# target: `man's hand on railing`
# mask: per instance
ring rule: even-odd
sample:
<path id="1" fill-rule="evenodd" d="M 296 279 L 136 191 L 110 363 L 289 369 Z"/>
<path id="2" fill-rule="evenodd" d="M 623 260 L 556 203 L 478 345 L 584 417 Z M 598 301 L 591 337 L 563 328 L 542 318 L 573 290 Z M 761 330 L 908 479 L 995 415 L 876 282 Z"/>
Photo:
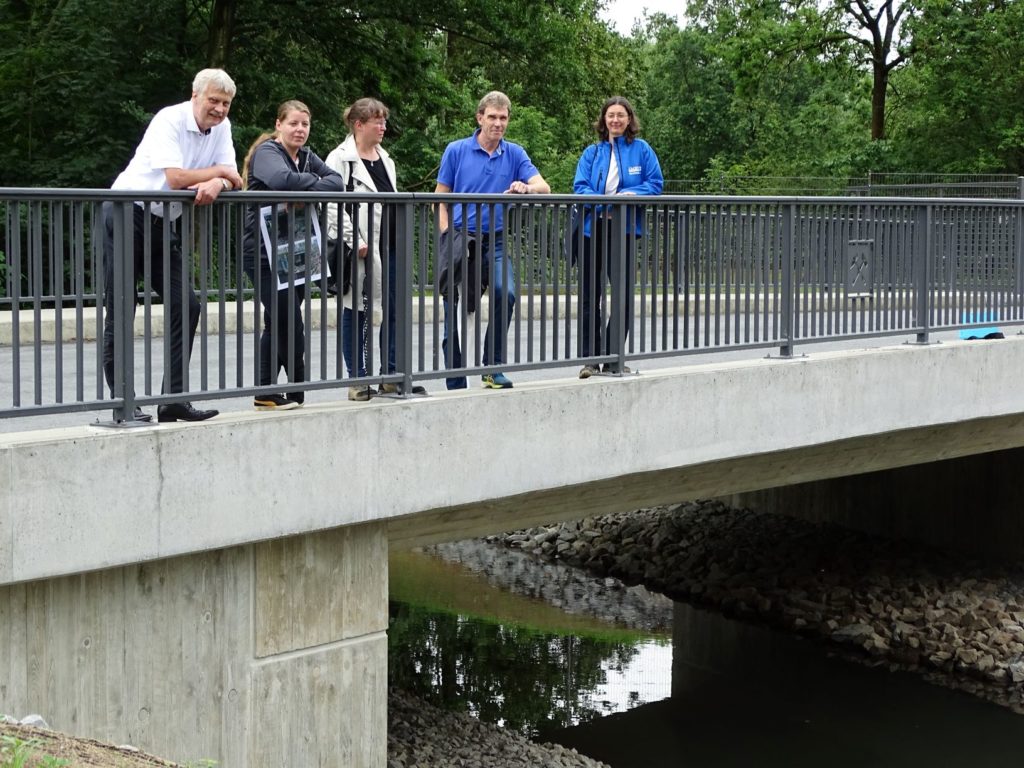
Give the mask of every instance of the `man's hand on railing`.
<path id="1" fill-rule="evenodd" d="M 229 182 L 222 177 L 216 177 L 206 181 L 191 185 L 187 188 L 195 191 L 195 205 L 201 205 L 213 203 L 216 200 L 220 193 L 229 189 Z"/>
<path id="2" fill-rule="evenodd" d="M 225 168 L 223 174 L 189 186 L 188 189 L 196 190 L 195 205 L 201 205 L 213 203 L 221 192 L 241 188 L 243 182 L 235 169 Z"/>

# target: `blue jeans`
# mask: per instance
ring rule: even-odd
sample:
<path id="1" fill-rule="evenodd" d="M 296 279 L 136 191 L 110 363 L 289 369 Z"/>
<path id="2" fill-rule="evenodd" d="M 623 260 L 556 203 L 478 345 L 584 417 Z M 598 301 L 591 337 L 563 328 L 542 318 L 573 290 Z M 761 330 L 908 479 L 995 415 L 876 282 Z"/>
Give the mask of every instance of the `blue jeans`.
<path id="1" fill-rule="evenodd" d="M 513 263 L 504 259 L 503 232 L 474 235 L 477 257 L 482 259 L 481 268 L 489 278 L 493 301 L 485 337 L 482 361 L 484 365 L 505 363 L 505 343 L 515 306 L 515 276 Z M 460 368 L 464 366 L 461 340 L 457 328 L 459 313 L 458 298 L 457 294 L 452 301 L 444 296 L 444 334 L 442 346 L 446 363 L 451 345 L 451 363 L 449 367 Z M 446 378 L 447 390 L 467 388 L 466 376 Z"/>

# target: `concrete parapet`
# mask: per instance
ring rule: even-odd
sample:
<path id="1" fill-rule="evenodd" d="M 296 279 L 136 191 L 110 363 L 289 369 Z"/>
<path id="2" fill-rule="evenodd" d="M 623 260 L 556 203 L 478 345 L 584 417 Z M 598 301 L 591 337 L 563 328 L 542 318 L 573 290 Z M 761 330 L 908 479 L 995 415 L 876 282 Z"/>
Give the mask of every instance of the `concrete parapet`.
<path id="1" fill-rule="evenodd" d="M 451 539 L 688 498 L 704 498 L 856 474 L 1024 446 L 1024 396 L 1013 383 L 1024 368 L 1024 337 L 1001 340 L 824 353 L 796 359 L 763 359 L 695 365 L 624 377 L 526 383 L 505 391 L 468 390 L 414 399 L 314 405 L 280 414 L 233 413 L 199 424 L 165 424 L 124 431 L 89 427 L 0 435 L 0 584 L 47 578 L 375 521 L 388 522 L 391 542 L 413 543 Z"/>

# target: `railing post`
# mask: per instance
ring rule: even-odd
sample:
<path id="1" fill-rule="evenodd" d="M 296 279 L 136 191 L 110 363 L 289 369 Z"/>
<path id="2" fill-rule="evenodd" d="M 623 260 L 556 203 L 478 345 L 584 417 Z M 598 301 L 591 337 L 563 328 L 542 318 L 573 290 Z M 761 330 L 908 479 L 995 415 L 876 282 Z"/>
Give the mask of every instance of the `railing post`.
<path id="1" fill-rule="evenodd" d="M 916 280 L 916 292 L 915 305 L 917 312 L 917 323 L 919 330 L 915 341 L 919 344 L 927 344 L 929 340 L 931 316 L 931 265 L 933 249 L 933 206 L 928 202 L 917 208 L 915 227 L 918 231 L 914 241 L 921 244 L 916 248 L 917 262 L 915 270 Z"/>
<path id="2" fill-rule="evenodd" d="M 1015 236 L 1016 242 L 1015 257 L 1016 261 L 1014 270 L 1015 280 L 1014 292 L 1017 300 L 1015 317 L 1019 320 L 1024 312 L 1024 204 L 1016 208 L 1016 229 Z M 1021 199 L 1024 200 L 1024 177 L 1020 177 L 1021 191 Z"/>
<path id="3" fill-rule="evenodd" d="M 123 399 L 122 405 L 114 409 L 114 421 L 119 424 L 133 421 L 135 408 L 134 371 L 134 314 L 135 292 L 134 257 L 134 203 L 130 201 L 119 201 L 112 204 L 113 247 L 109 257 L 113 259 L 113 284 L 106 289 L 113 291 L 113 300 L 111 309 L 114 313 L 113 326 L 114 333 L 112 394 L 115 399 Z"/>
<path id="4" fill-rule="evenodd" d="M 797 304 L 795 294 L 796 250 L 794 232 L 796 217 L 796 203 L 791 203 L 783 208 L 782 235 L 782 286 L 781 295 L 780 334 L 782 341 L 780 348 L 780 356 L 787 358 L 793 357 L 794 349 L 795 308 Z"/>
<path id="5" fill-rule="evenodd" d="M 394 244 L 396 257 L 395 284 L 395 332 L 396 371 L 404 375 L 400 390 L 405 397 L 412 392 L 413 352 L 413 333 L 412 310 L 413 293 L 412 282 L 415 237 L 414 232 L 415 214 L 413 201 L 406 201 L 395 205 L 394 212 L 396 219 L 396 243 Z M 387 351 L 382 349 L 380 354 L 384 357 L 386 371 Z"/>
<path id="6" fill-rule="evenodd" d="M 606 261 L 610 278 L 619 290 L 612 289 L 611 317 L 616 321 L 611 324 L 610 334 L 613 336 L 608 341 L 611 350 L 617 352 L 617 359 L 614 364 L 615 370 L 621 373 L 625 371 L 626 348 L 626 329 L 633 319 L 626 315 L 632 303 L 626 291 L 634 291 L 632 276 L 628 274 L 627 231 L 627 220 L 628 210 L 625 204 L 618 203 L 612 209 L 610 245 L 608 255 L 617 254 L 618 259 Z M 613 273 L 611 268 L 613 264 L 615 268 Z"/>

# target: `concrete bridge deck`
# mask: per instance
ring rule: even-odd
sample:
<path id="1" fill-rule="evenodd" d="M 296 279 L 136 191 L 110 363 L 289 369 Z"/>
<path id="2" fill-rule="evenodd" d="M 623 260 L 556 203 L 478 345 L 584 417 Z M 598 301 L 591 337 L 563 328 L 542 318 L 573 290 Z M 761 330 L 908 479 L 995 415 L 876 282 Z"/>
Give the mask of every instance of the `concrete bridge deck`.
<path id="1" fill-rule="evenodd" d="M 504 530 L 545 519 L 567 518 L 694 496 L 719 495 L 926 462 L 1024 445 L 1024 396 L 1014 384 L 1024 365 L 1024 338 L 820 353 L 790 360 L 770 358 L 662 369 L 633 377 L 525 382 L 510 391 L 445 393 L 422 399 L 316 405 L 281 414 L 231 413 L 202 424 L 163 425 L 117 432 L 87 426 L 0 435 L 0 585 L 64 575 L 363 523 L 387 522 L 392 540 L 408 543 Z"/>

